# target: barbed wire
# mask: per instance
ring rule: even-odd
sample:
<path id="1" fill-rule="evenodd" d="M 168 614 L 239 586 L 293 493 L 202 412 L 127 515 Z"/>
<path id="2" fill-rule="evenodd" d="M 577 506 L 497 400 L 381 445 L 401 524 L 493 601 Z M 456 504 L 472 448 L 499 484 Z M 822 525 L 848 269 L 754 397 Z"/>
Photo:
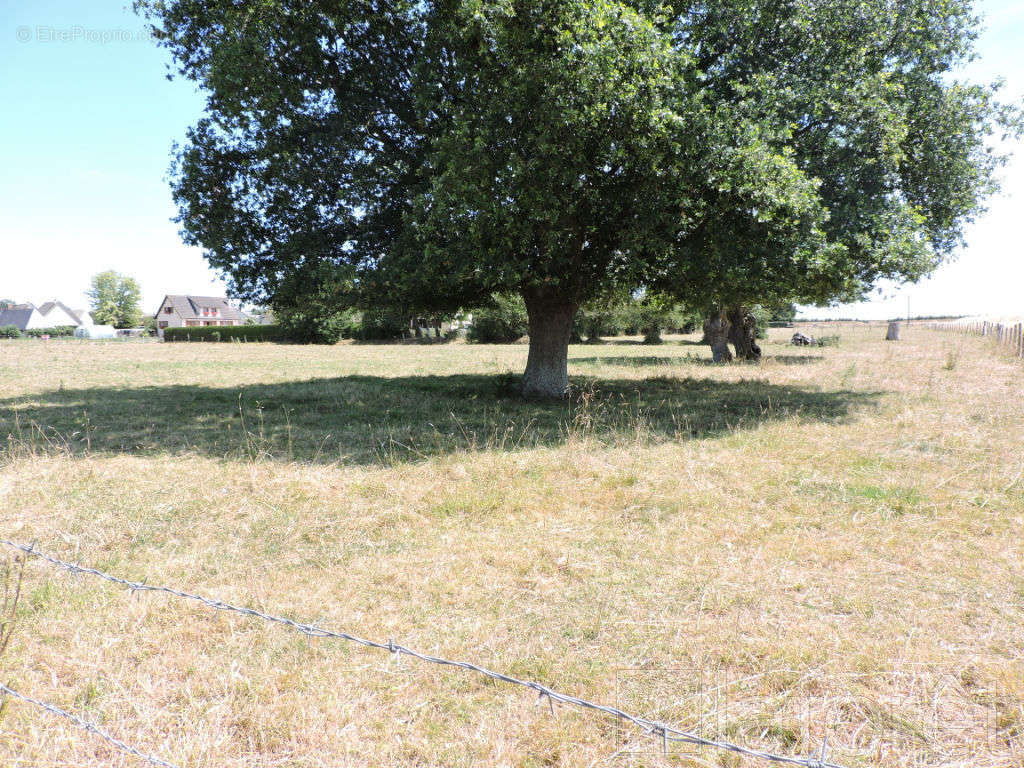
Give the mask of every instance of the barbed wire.
<path id="1" fill-rule="evenodd" d="M 163 593 L 202 604 L 215 610 L 232 612 L 286 626 L 307 636 L 343 640 L 398 655 L 406 655 L 424 662 L 471 671 L 494 680 L 531 689 L 538 694 L 538 701 L 546 698 L 553 711 L 553 702 L 599 712 L 631 724 L 651 736 L 661 739 L 664 751 L 668 751 L 668 743 L 684 743 L 732 752 L 747 757 L 776 763 L 803 766 L 807 768 L 845 768 L 826 760 L 827 736 L 818 757 L 797 757 L 776 754 L 725 741 L 706 738 L 661 722 L 630 714 L 621 709 L 559 692 L 539 682 L 521 679 L 469 662 L 449 659 L 422 653 L 388 639 L 384 642 L 363 638 L 350 633 L 331 630 L 216 599 L 186 592 L 175 588 L 130 581 L 92 568 L 61 560 L 38 550 L 32 545 L 24 545 L 0 538 L 0 543 L 18 550 L 71 573 L 87 574 L 124 587 L 133 592 L 148 592 Z"/>
<path id="2" fill-rule="evenodd" d="M 142 759 L 152 765 L 164 768 L 178 768 L 176 765 L 141 751 L 104 731 L 94 724 L 56 706 L 21 693 L 0 682 L 0 693 L 11 696 L 22 701 L 33 705 L 55 715 L 69 720 L 80 728 L 101 738 L 118 749 Z"/>

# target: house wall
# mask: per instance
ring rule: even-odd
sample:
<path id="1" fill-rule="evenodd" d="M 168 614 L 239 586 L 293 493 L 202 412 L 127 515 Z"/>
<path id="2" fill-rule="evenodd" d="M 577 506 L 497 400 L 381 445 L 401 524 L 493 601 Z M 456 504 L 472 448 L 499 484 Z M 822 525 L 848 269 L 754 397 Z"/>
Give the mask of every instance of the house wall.
<path id="1" fill-rule="evenodd" d="M 53 327 L 54 323 L 49 322 L 48 317 L 43 315 L 37 310 L 33 309 L 28 321 L 22 330 L 39 329 Z M 77 323 L 72 324 L 77 325 Z"/>
<path id="2" fill-rule="evenodd" d="M 183 319 L 176 309 L 172 314 L 166 314 L 165 309 L 169 299 L 165 298 L 156 314 L 157 326 L 157 336 L 162 339 L 164 327 L 182 327 L 186 324 Z"/>
<path id="3" fill-rule="evenodd" d="M 59 307 L 55 306 L 45 315 L 43 315 L 37 311 L 36 314 L 43 318 L 44 323 L 41 327 L 75 326 L 76 327 L 80 325 L 79 321 Z"/>

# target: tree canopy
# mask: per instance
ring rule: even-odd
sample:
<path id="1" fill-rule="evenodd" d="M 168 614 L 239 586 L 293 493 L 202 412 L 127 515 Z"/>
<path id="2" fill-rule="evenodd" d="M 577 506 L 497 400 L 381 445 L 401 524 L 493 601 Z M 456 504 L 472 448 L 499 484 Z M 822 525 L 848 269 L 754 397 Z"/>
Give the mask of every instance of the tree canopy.
<path id="1" fill-rule="evenodd" d="M 915 281 L 933 270 L 962 243 L 963 228 L 981 209 L 982 200 L 996 189 L 994 170 L 1005 160 L 991 145 L 994 131 L 1019 132 L 1019 111 L 995 100 L 996 87 L 955 81 L 955 70 L 972 57 L 978 22 L 967 0 L 889 2 L 746 2 L 747 13 L 737 13 L 725 3 L 678 4 L 677 31 L 701 53 L 707 86 L 717 100 L 746 105 L 758 125 L 775 127 L 768 140 L 774 153 L 792 158 L 803 176 L 816 181 L 815 197 L 823 215 L 817 220 L 827 246 L 809 241 L 793 250 L 784 246 L 792 231 L 718 190 L 708 218 L 685 239 L 681 272 L 670 278 L 695 304 L 730 306 L 754 302 L 776 305 L 793 301 L 812 303 L 859 299 L 880 278 Z"/>
<path id="2" fill-rule="evenodd" d="M 173 185 L 184 235 L 230 278 L 235 294 L 254 303 L 294 296 L 307 284 L 331 301 L 454 310 L 497 292 L 520 292 L 529 314 L 530 349 L 523 389 L 529 394 L 556 395 L 567 390 L 566 353 L 574 315 L 580 304 L 610 291 L 649 288 L 696 306 L 705 303 L 824 301 L 860 295 L 879 278 L 918 279 L 950 254 L 992 185 L 999 158 L 985 142 L 992 130 L 1016 128 L 1016 112 L 995 102 L 995 87 L 958 83 L 951 72 L 971 55 L 978 23 L 967 0 L 679 0 L 665 4 L 635 0 L 349 0 L 338 2 L 267 0 L 255 5 L 223 0 L 143 0 L 136 5 L 153 19 L 155 35 L 173 52 L 180 74 L 198 82 L 207 94 L 207 111 L 178 152 Z"/>
<path id="3" fill-rule="evenodd" d="M 112 270 L 108 270 L 97 274 L 92 277 L 90 288 L 87 292 L 94 320 L 100 325 L 110 325 L 116 328 L 135 328 L 142 324 L 142 313 L 140 308 L 141 288 L 135 279 Z"/>

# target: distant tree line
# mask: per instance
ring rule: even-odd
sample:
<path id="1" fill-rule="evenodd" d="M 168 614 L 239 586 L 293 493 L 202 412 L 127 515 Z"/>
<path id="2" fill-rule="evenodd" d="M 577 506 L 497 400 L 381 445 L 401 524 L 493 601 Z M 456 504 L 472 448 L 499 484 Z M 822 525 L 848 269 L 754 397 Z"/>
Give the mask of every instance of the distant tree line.
<path id="1" fill-rule="evenodd" d="M 528 312 L 524 300 L 516 294 L 494 294 L 480 305 L 451 313 L 416 312 L 400 307 L 387 307 L 365 310 L 319 307 L 314 311 L 293 312 L 287 308 L 277 314 L 280 332 L 274 339 L 305 343 L 334 343 L 342 339 L 386 341 L 421 337 L 439 339 L 453 335 L 452 324 L 457 324 L 470 343 L 496 344 L 516 342 L 529 334 Z M 580 307 L 574 319 L 570 341 L 574 343 L 599 343 L 606 337 L 641 336 L 645 344 L 661 344 L 663 333 L 689 334 L 705 328 L 709 318 L 708 312 L 691 309 L 666 295 L 646 293 L 636 295 L 627 293 L 597 298 Z M 755 305 L 743 311 L 750 320 L 750 339 L 731 337 L 738 359 L 755 359 L 759 352 L 755 340 L 765 338 L 770 322 L 791 322 L 797 313 L 794 304 L 772 308 Z"/>

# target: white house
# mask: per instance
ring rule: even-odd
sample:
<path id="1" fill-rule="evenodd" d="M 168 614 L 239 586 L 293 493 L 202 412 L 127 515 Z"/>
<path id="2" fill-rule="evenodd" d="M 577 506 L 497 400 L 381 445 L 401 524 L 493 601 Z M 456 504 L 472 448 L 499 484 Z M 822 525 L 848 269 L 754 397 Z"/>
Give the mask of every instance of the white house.
<path id="1" fill-rule="evenodd" d="M 72 310 L 62 303 L 57 301 L 50 301 L 38 306 L 28 303 L 14 305 L 5 310 L 0 310 L 0 326 L 12 325 L 22 331 L 67 326 L 79 327 L 93 324 L 91 318 L 86 310 Z"/>
<path id="2" fill-rule="evenodd" d="M 37 307 L 38 312 L 46 318 L 46 327 L 72 326 L 91 325 L 92 321 L 90 315 L 84 310 L 73 310 L 62 303 L 57 301 L 49 301 Z"/>
<path id="3" fill-rule="evenodd" d="M 157 323 L 157 334 L 162 340 L 165 328 L 180 327 L 227 326 L 244 325 L 244 317 L 239 309 L 232 306 L 225 297 L 209 297 L 178 295 L 166 295 L 155 316 Z"/>

